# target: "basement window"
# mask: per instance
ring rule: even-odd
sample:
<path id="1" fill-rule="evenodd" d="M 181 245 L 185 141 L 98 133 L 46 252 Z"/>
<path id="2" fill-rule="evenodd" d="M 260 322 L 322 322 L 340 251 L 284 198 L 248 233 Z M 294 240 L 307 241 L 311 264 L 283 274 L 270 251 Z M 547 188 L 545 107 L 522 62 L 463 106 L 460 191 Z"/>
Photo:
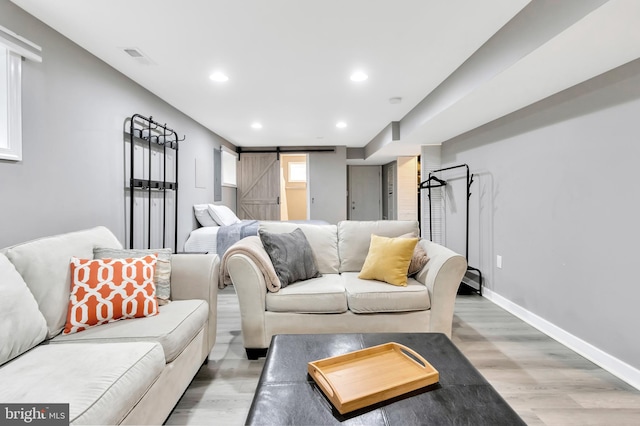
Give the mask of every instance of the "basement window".
<path id="1" fill-rule="evenodd" d="M 15 161 L 22 161 L 21 115 L 21 60 L 20 56 L 11 51 L 0 43 L 0 159 Z"/>
<path id="2" fill-rule="evenodd" d="M 22 58 L 28 59 L 38 62 L 42 61 L 40 54 L 41 48 L 22 37 L 5 28 L 0 25 L 0 160 L 17 161 L 22 161 L 22 114 L 21 103 L 22 81 Z"/>
<path id="3" fill-rule="evenodd" d="M 306 167 L 306 162 L 288 162 L 288 182 L 307 182 Z"/>
<path id="4" fill-rule="evenodd" d="M 222 186 L 237 187 L 237 168 L 238 154 L 227 148 L 223 146 L 221 150 L 221 156 Z"/>

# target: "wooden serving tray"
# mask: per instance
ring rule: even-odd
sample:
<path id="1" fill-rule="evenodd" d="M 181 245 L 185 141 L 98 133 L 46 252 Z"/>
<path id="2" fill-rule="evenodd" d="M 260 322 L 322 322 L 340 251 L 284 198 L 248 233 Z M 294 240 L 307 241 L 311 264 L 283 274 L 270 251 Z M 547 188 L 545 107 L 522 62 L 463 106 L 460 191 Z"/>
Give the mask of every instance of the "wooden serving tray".
<path id="1" fill-rule="evenodd" d="M 394 342 L 376 346 L 332 357 L 314 361 L 308 363 L 308 372 L 327 397 L 340 413 L 344 414 L 412 391 L 439 382 L 439 373 L 424 358 L 410 348 Z"/>

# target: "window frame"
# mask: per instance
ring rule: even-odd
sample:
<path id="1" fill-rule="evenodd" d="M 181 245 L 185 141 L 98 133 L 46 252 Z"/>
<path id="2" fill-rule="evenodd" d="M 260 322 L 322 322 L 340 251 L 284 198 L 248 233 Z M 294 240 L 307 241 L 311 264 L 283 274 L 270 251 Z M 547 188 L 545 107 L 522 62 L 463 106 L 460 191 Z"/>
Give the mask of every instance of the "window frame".
<path id="1" fill-rule="evenodd" d="M 237 153 L 230 149 L 225 146 L 221 146 L 221 186 L 237 188 L 237 163 L 239 157 Z M 229 167 L 233 168 L 232 169 L 233 179 L 229 179 L 230 177 L 227 170 L 224 170 Z"/>
<path id="2" fill-rule="evenodd" d="M 0 147 L 0 161 L 13 161 L 18 162 L 22 161 L 22 64 L 23 60 L 30 60 L 38 63 L 42 62 L 41 47 L 25 38 L 0 25 L 0 47 L 7 50 L 6 81 L 0 81 L 1 88 L 7 91 L 7 114 L 0 119 L 6 120 L 6 134 Z"/>
<path id="3" fill-rule="evenodd" d="M 0 47 L 6 49 L 6 79 L 0 82 L 0 89 L 6 89 L 7 97 L 6 116 L 0 117 L 0 120 L 6 120 L 6 133 L 0 139 L 0 160 L 14 161 L 18 162 L 22 161 L 22 109 L 21 105 L 22 69 L 22 57 L 15 52 L 0 39 Z"/>
<path id="4" fill-rule="evenodd" d="M 307 163 L 303 161 L 289 161 L 287 164 L 288 168 L 287 181 L 291 183 L 307 183 Z M 300 179 L 295 179 L 292 177 L 295 173 L 292 170 L 297 167 L 300 167 L 304 169 L 304 178 Z"/>

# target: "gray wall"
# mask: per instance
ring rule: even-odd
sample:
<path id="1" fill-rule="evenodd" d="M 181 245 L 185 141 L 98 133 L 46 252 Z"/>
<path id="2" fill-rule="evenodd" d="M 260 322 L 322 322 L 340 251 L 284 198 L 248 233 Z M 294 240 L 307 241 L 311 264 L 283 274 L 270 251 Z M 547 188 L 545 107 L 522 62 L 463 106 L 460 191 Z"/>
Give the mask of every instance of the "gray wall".
<path id="1" fill-rule="evenodd" d="M 637 276 L 640 205 L 640 188 L 637 177 L 640 159 L 640 59 L 445 143 L 442 148 L 442 166 L 468 162 L 477 179 L 472 188 L 470 262 L 481 268 L 492 291 L 635 368 L 640 369 L 640 343 L 636 327 L 640 320 L 640 288 Z M 464 248 L 461 216 L 464 212 L 464 186 L 456 183 L 447 195 L 447 244 L 459 250 Z M 496 255 L 503 255 L 503 269 L 494 268 Z"/>
<path id="2" fill-rule="evenodd" d="M 99 225 L 107 225 L 124 243 L 125 233 L 123 126 L 125 119 L 135 113 L 151 116 L 187 136 L 180 146 L 178 250 L 196 224 L 192 209 L 192 204 L 213 202 L 213 150 L 225 141 L 112 68 L 8 1 L 0 4 L 0 24 L 42 46 L 43 63 L 23 62 L 23 161 L 19 163 L 0 162 L 0 247 L 43 236 Z M 195 188 L 195 157 L 200 157 L 203 165 L 210 170 L 206 188 Z M 223 191 L 223 203 L 235 206 L 235 189 Z"/>

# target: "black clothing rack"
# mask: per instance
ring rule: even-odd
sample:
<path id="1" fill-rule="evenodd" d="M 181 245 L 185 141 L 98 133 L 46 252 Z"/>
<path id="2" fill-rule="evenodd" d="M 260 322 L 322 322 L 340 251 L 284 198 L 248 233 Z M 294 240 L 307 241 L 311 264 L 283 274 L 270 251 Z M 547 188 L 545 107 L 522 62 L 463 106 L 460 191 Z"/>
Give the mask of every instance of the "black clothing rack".
<path id="1" fill-rule="evenodd" d="M 420 183 L 419 190 L 428 189 L 429 213 L 429 239 L 433 241 L 432 232 L 432 210 L 431 189 L 434 188 L 446 186 L 447 182 L 433 175 L 435 173 L 461 168 L 466 168 L 466 214 L 465 237 L 465 258 L 468 262 L 469 252 L 469 201 L 471 194 L 470 189 L 473 182 L 474 175 L 470 173 L 469 166 L 466 164 L 462 164 L 435 170 L 429 172 L 428 179 Z M 467 271 L 472 271 L 478 274 L 478 293 L 482 296 L 482 288 L 483 280 L 481 271 L 477 268 L 467 265 Z"/>
<path id="2" fill-rule="evenodd" d="M 174 191 L 174 205 L 175 209 L 174 218 L 174 252 L 177 252 L 178 195 L 178 154 L 179 142 L 186 138 L 180 139 L 174 130 L 154 120 L 152 116 L 146 117 L 139 114 L 133 114 L 130 119 L 129 125 L 130 159 L 130 172 L 129 179 L 130 201 L 129 244 L 129 248 L 134 248 L 134 199 L 136 190 L 146 190 L 149 198 L 147 233 L 147 249 L 151 248 L 151 230 L 152 218 L 151 197 L 152 191 L 162 191 L 162 246 L 166 247 L 166 207 L 167 191 Z M 146 179 L 135 178 L 135 166 L 134 147 L 135 143 L 147 144 L 148 152 L 148 175 Z M 163 173 L 162 180 L 152 180 L 152 146 L 161 147 L 163 156 Z M 167 181 L 167 148 L 175 151 L 174 181 Z"/>

